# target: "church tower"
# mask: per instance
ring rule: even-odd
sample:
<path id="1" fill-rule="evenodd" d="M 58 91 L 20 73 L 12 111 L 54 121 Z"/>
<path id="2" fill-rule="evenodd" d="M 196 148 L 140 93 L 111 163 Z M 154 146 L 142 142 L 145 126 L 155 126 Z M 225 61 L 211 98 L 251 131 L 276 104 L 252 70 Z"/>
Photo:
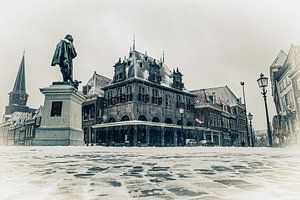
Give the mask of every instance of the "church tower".
<path id="1" fill-rule="evenodd" d="M 13 89 L 9 94 L 9 104 L 5 109 L 5 115 L 10 115 L 14 113 L 15 112 L 28 112 L 29 110 L 29 108 L 25 105 L 27 104 L 28 94 L 26 93 L 25 74 L 25 62 L 24 53 L 22 59 L 16 78 Z"/>

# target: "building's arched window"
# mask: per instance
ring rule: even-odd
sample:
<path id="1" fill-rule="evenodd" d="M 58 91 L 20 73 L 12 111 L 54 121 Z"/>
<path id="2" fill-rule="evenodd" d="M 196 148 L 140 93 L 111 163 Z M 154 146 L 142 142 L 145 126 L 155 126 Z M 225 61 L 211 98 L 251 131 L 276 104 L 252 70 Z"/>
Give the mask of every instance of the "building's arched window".
<path id="1" fill-rule="evenodd" d="M 192 126 L 192 122 L 188 121 L 186 125 L 188 126 Z"/>
<path id="2" fill-rule="evenodd" d="M 138 118 L 138 120 L 143 121 L 147 121 L 146 117 L 144 115 L 140 115 Z"/>
<path id="3" fill-rule="evenodd" d="M 159 118 L 158 117 L 154 117 L 152 120 L 152 122 L 160 122 Z"/>
<path id="4" fill-rule="evenodd" d="M 128 116 L 126 115 L 122 117 L 121 120 L 122 121 L 129 121 L 130 120 Z"/>
<path id="5" fill-rule="evenodd" d="M 181 120 L 178 120 L 177 123 L 177 125 L 182 125 L 183 124 Z"/>
<path id="6" fill-rule="evenodd" d="M 170 124 L 174 123 L 172 121 L 172 119 L 168 118 L 167 119 L 166 117 L 165 123 Z"/>

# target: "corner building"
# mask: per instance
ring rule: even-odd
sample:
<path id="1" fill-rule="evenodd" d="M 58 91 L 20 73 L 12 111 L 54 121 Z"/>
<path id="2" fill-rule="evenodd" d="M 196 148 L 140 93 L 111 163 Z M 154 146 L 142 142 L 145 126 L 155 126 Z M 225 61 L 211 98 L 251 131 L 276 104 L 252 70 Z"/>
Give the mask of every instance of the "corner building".
<path id="1" fill-rule="evenodd" d="M 241 99 L 237 98 L 233 92 L 226 86 L 221 87 L 208 88 L 192 91 L 191 92 L 197 96 L 195 100 L 195 114 L 196 118 L 201 119 L 202 122 L 199 126 L 198 136 L 198 140 L 208 140 L 213 142 L 214 144 L 222 146 L 242 146 L 246 145 L 247 141 L 246 120 L 247 120 L 246 116 L 245 105 L 241 103 Z"/>
<path id="2" fill-rule="evenodd" d="M 275 145 L 283 146 L 290 145 L 294 145 L 299 144 L 299 113 L 300 91 L 299 93 L 300 86 L 299 71 L 300 45 L 291 45 L 291 46 L 287 55 L 282 49 L 273 62 L 270 67 L 270 72 L 272 91 L 273 100 L 275 105 L 276 110 L 276 114 L 273 118 L 273 140 Z"/>
<path id="3" fill-rule="evenodd" d="M 186 135 L 193 131 L 194 121 L 193 105 L 195 96 L 185 89 L 181 72 L 177 69 L 172 71 L 168 68 L 163 59 L 159 61 L 133 49 L 129 53 L 129 57 L 122 60 L 120 58 L 114 66 L 114 74 L 112 82 L 103 88 L 105 102 L 102 119 L 104 123 L 93 125 L 95 131 L 97 143 L 109 145 L 127 144 L 129 146 L 134 146 L 138 145 L 145 146 L 176 146 L 185 145 Z M 184 108 L 184 113 L 180 115 L 179 108 Z"/>

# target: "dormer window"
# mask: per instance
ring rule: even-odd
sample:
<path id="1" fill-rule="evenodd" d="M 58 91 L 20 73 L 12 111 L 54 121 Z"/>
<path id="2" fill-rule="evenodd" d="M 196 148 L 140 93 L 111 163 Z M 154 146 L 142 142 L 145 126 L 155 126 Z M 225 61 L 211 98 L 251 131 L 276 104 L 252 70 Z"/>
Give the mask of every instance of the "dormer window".
<path id="1" fill-rule="evenodd" d="M 179 72 L 178 67 L 176 71 L 174 69 L 173 74 L 173 86 L 174 88 L 182 90 L 184 87 L 183 83 L 182 82 L 182 74 Z"/>
<path id="2" fill-rule="evenodd" d="M 120 73 L 119 74 L 119 79 L 122 79 L 124 77 L 122 75 L 124 74 Z"/>
<path id="3" fill-rule="evenodd" d="M 213 94 L 214 95 L 209 95 L 209 98 L 212 103 L 216 103 L 215 100 L 215 95 Z"/>

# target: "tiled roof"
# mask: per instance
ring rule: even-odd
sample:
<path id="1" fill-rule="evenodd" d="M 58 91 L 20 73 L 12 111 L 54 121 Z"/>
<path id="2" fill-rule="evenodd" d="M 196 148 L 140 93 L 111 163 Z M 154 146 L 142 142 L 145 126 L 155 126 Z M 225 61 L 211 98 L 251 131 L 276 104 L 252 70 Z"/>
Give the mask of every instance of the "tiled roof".
<path id="1" fill-rule="evenodd" d="M 202 89 L 191 91 L 189 91 L 193 94 L 197 95 L 197 96 L 195 100 L 196 105 L 197 103 L 212 102 L 212 100 L 208 97 L 211 96 L 215 96 L 215 102 L 220 105 L 226 105 L 233 106 L 238 104 L 239 103 L 238 99 L 233 93 L 227 86 L 223 86 L 225 87 L 218 87 L 212 88 Z"/>
<path id="2" fill-rule="evenodd" d="M 280 51 L 275 59 L 272 64 L 271 67 L 273 66 L 277 66 L 279 67 L 283 66 L 283 65 L 285 62 L 287 58 L 287 54 L 282 50 L 280 50 Z"/>
<path id="3" fill-rule="evenodd" d="M 89 90 L 87 94 L 89 96 L 93 95 L 102 96 L 104 95 L 104 91 L 100 88 L 107 86 L 111 81 L 112 80 L 108 78 L 98 74 L 95 71 L 93 75 L 91 78 L 90 78 L 86 85 L 87 86 L 89 87 Z"/>
<path id="4" fill-rule="evenodd" d="M 12 128 L 16 126 L 24 124 L 24 122 L 32 117 L 32 113 L 26 112 L 14 112 L 9 120 L 11 125 L 10 124 L 10 128 Z"/>
<path id="5" fill-rule="evenodd" d="M 271 82 L 273 79 L 273 75 L 275 79 L 281 79 L 283 75 L 287 73 L 290 69 L 293 70 L 300 67 L 300 45 L 291 45 L 291 46 L 287 55 L 281 50 L 276 58 L 272 64 L 270 70 L 271 68 Z"/>
<path id="6" fill-rule="evenodd" d="M 131 63 L 134 65 L 134 69 L 136 70 L 135 77 L 136 77 L 148 80 L 147 79 L 149 74 L 150 67 L 151 69 L 151 64 L 155 63 L 160 66 L 160 72 L 162 80 L 161 79 L 161 84 L 165 86 L 172 87 L 173 79 L 172 71 L 170 70 L 166 64 L 160 61 L 142 53 L 135 50 L 132 53 L 132 59 L 135 61 Z M 138 63 L 142 63 L 142 67 L 138 66 L 141 65 Z"/>
<path id="7" fill-rule="evenodd" d="M 41 117 L 43 112 L 43 106 L 40 106 L 36 111 L 33 117 L 34 118 Z"/>
<path id="8" fill-rule="evenodd" d="M 158 67 L 160 72 L 161 80 L 160 84 L 167 87 L 172 87 L 173 83 L 173 73 L 169 68 L 161 59 L 159 60 L 151 57 L 146 54 L 148 53 L 142 53 L 136 50 L 132 50 L 129 52 L 130 56 L 129 57 L 124 59 L 123 61 L 119 60 L 119 63 L 125 65 L 125 77 L 126 79 L 133 78 L 138 78 L 144 80 L 148 80 L 149 75 L 150 73 L 151 67 L 157 66 Z M 188 91 L 184 87 L 183 90 Z"/>

